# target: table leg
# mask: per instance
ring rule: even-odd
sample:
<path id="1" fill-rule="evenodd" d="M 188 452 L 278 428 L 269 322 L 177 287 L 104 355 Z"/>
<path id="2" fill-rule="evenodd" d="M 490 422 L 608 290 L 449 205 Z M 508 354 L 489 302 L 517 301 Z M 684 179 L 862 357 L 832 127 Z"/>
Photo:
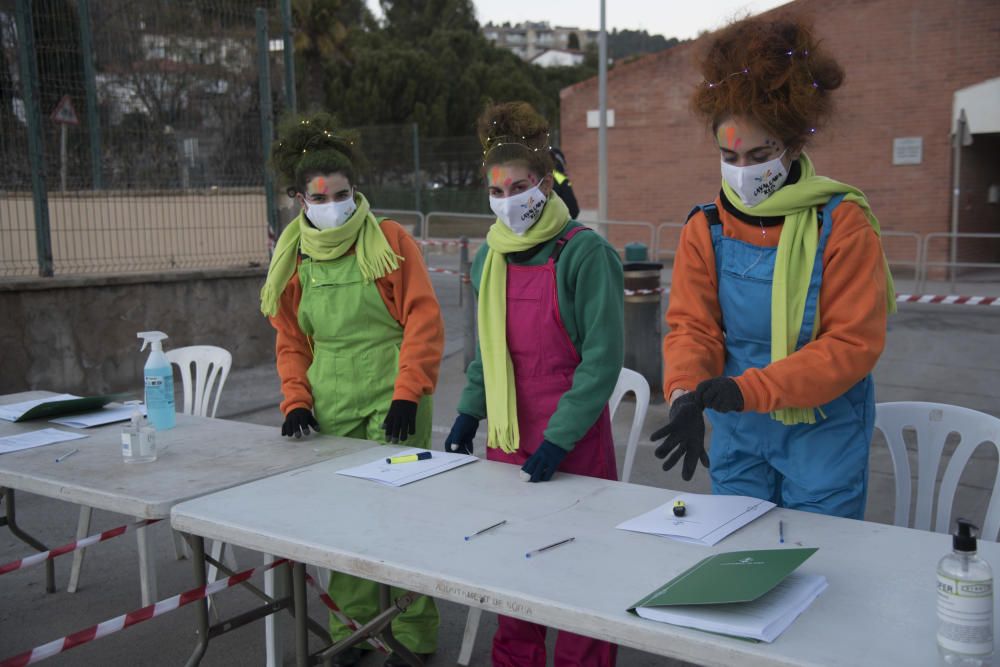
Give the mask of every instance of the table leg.
<path id="1" fill-rule="evenodd" d="M 186 667 L 195 667 L 199 664 L 207 649 L 209 638 L 209 615 L 207 599 L 203 597 L 195 603 L 198 627 L 196 633 L 199 640 L 194 651 L 186 663 Z M 192 556 L 191 561 L 194 567 L 196 588 L 206 586 L 206 578 L 204 554 L 204 540 L 201 536 L 189 535 Z"/>
<path id="2" fill-rule="evenodd" d="M 74 551 L 69 582 L 67 586 L 67 592 L 74 593 L 78 590 L 78 585 L 85 553 L 87 549 L 84 548 Z M 78 521 L 76 536 L 78 541 L 88 536 L 92 517 L 93 509 L 85 506 L 81 506 Z"/>
<path id="3" fill-rule="evenodd" d="M 310 659 L 308 645 L 308 612 L 307 607 L 305 565 L 300 562 L 294 562 L 291 568 L 294 606 L 295 625 L 296 667 L 309 667 Z"/>
<path id="4" fill-rule="evenodd" d="M 380 585 L 380 601 L 381 611 L 372 619 L 355 630 L 347 637 L 323 650 L 316 656 L 326 665 L 332 658 L 352 646 L 371 637 L 378 637 L 387 645 L 404 658 L 414 667 L 422 667 L 422 662 L 410 651 L 396 640 L 392 634 L 390 625 L 393 619 L 415 602 L 419 595 L 413 592 L 408 592 L 391 602 L 391 588 L 387 585 Z"/>
<path id="5" fill-rule="evenodd" d="M 136 530 L 138 548 L 140 579 L 141 598 L 143 607 L 155 603 L 158 599 L 158 590 L 154 551 L 152 547 L 152 536 L 146 533 L 152 527 L 143 527 Z"/>
<path id="6" fill-rule="evenodd" d="M 390 622 L 383 629 L 380 636 L 384 643 L 413 667 L 422 667 L 423 663 L 418 657 L 394 637 Z M 383 613 L 395 605 L 398 609 L 398 613 L 402 613 L 412 602 L 414 598 L 414 593 L 407 593 L 394 603 L 391 599 L 391 586 L 381 583 L 379 587 L 380 607 Z"/>
<path id="7" fill-rule="evenodd" d="M 23 542 L 39 551 L 47 551 L 48 549 L 44 544 L 22 530 L 18 525 L 16 520 L 15 489 L 3 487 L 3 498 L 6 506 L 5 515 L 0 521 L 0 525 L 6 525 L 12 534 Z M 54 561 L 50 559 L 45 562 L 46 574 L 46 592 L 55 593 L 54 574 Z"/>
<path id="8" fill-rule="evenodd" d="M 283 663 L 283 637 L 287 634 L 288 616 L 283 614 L 276 614 L 265 617 L 266 667 L 281 667 Z M 277 600 L 289 595 L 290 591 L 286 584 L 286 566 L 280 568 L 267 570 L 264 574 L 264 591 L 267 596 Z M 265 553 L 264 558 L 264 564 L 269 565 L 275 561 L 276 557 Z"/>

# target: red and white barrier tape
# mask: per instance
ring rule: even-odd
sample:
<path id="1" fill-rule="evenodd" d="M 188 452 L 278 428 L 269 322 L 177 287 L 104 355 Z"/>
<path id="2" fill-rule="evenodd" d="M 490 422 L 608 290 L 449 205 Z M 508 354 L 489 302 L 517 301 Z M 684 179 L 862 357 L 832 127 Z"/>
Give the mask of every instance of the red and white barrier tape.
<path id="1" fill-rule="evenodd" d="M 428 266 L 427 269 L 429 272 L 436 273 L 459 276 L 464 276 L 461 272 L 449 269 L 444 269 L 444 268 Z"/>
<path id="2" fill-rule="evenodd" d="M 2 661 L 0 667 L 21 667 L 32 664 L 79 646 L 115 633 L 131 626 L 154 618 L 215 593 L 243 582 L 250 578 L 257 570 L 266 571 L 288 562 L 287 559 L 281 559 L 261 568 L 254 568 L 188 591 L 132 612 L 117 617 L 53 641 Z"/>
<path id="3" fill-rule="evenodd" d="M 442 247 L 467 247 L 470 241 L 452 240 L 423 239 L 415 239 L 420 245 Z"/>
<path id="4" fill-rule="evenodd" d="M 661 287 L 657 288 L 651 289 L 639 289 L 637 290 L 625 289 L 623 293 L 627 296 L 645 295 L 660 294 L 670 291 L 668 289 Z"/>
<path id="5" fill-rule="evenodd" d="M 95 534 L 53 549 L 11 562 L 0 566 L 0 575 L 1 575 L 41 563 L 61 555 L 67 554 L 119 536 L 127 532 L 159 522 L 162 519 L 150 519 L 139 521 Z"/>
<path id="6" fill-rule="evenodd" d="M 353 632 L 359 629 L 360 625 L 353 619 L 344 614 L 329 595 L 318 585 L 313 577 L 307 573 L 306 578 L 307 583 L 318 591 L 320 599 L 339 621 Z M 380 640 L 376 637 L 368 638 L 367 642 L 377 650 L 385 654 L 391 653 L 391 650 Z"/>
<path id="7" fill-rule="evenodd" d="M 923 295 L 897 294 L 896 299 L 897 303 L 914 303 L 935 304 L 958 305 L 975 305 L 1000 306 L 1000 297 L 963 296 L 953 295 Z"/>

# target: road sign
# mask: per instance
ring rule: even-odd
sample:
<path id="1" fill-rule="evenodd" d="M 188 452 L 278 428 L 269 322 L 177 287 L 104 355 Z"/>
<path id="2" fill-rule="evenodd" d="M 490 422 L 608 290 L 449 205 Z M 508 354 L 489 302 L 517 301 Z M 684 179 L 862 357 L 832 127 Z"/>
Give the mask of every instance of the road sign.
<path id="1" fill-rule="evenodd" d="M 79 118 L 73 106 L 69 95 L 64 95 L 59 102 L 53 111 L 50 117 L 53 122 L 65 125 L 79 125 Z"/>

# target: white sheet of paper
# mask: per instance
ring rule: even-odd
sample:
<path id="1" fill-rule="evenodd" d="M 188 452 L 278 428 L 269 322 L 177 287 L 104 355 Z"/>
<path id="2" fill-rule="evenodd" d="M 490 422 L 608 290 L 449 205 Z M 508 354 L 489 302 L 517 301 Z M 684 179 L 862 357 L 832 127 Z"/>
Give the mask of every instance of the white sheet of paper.
<path id="1" fill-rule="evenodd" d="M 721 634 L 752 638 L 771 643 L 828 587 L 827 579 L 821 575 L 793 572 L 770 591 L 754 601 L 728 604 L 686 605 L 636 608 L 636 613 L 644 618 Z"/>
<path id="2" fill-rule="evenodd" d="M 365 479 L 396 487 L 402 486 L 478 460 L 476 456 L 449 452 L 433 451 L 432 458 L 426 460 L 395 464 L 386 463 L 386 455 L 370 463 L 337 471 L 337 474 Z M 392 456 L 402 456 L 421 453 L 428 450 L 414 448 L 392 454 Z"/>
<path id="3" fill-rule="evenodd" d="M 48 421 L 52 423 L 75 428 L 89 428 L 102 425 L 129 420 L 134 411 L 138 409 L 142 415 L 146 415 L 146 405 L 127 405 L 116 407 L 105 407 L 100 410 L 74 415 L 59 417 Z"/>
<path id="4" fill-rule="evenodd" d="M 56 443 L 90 437 L 84 434 L 71 433 L 52 428 L 48 428 L 40 430 L 8 436 L 0 438 L 0 454 L 8 453 Z"/>
<path id="5" fill-rule="evenodd" d="M 700 494 L 680 494 L 667 503 L 615 526 L 619 529 L 658 535 L 682 541 L 710 546 L 714 545 L 736 530 L 775 507 L 774 503 L 750 497 Z M 676 517 L 673 513 L 673 507 L 676 500 L 684 501 L 686 508 L 685 517 Z"/>
<path id="6" fill-rule="evenodd" d="M 70 394 L 61 394 L 41 399 L 38 399 L 0 406 L 0 419 L 13 422 L 20 418 L 24 413 L 38 405 L 45 403 L 57 401 L 76 399 L 81 397 Z"/>

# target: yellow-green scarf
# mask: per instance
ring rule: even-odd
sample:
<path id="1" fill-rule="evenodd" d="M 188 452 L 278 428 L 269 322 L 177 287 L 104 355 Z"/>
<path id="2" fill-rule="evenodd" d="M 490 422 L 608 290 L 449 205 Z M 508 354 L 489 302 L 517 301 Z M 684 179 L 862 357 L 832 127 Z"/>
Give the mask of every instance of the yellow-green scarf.
<path id="1" fill-rule="evenodd" d="M 810 159 L 803 153 L 799 158 L 801 177 L 796 183 L 783 186 L 768 198 L 753 207 L 746 207 L 723 178 L 722 187 L 730 203 L 739 210 L 753 216 L 784 216 L 784 221 L 778 245 L 773 279 L 771 305 L 772 332 L 771 349 L 771 363 L 778 361 L 793 353 L 802 326 L 806 299 L 818 244 L 817 210 L 836 194 L 845 193 L 844 201 L 853 202 L 861 207 L 876 234 L 880 236 L 880 226 L 863 193 L 854 187 L 816 174 Z M 812 425 L 816 421 L 814 408 L 785 408 L 771 413 L 771 417 L 788 425 L 804 423 Z M 885 264 L 887 308 L 890 313 L 896 312 L 894 283 L 886 260 Z M 817 304 L 816 323 L 811 329 L 815 338 L 820 318 Z"/>
<path id="2" fill-rule="evenodd" d="M 302 211 L 283 231 L 276 245 L 261 294 L 261 312 L 268 316 L 276 315 L 280 296 L 296 269 L 299 247 L 306 256 L 322 261 L 338 259 L 355 246 L 359 269 L 365 281 L 370 282 L 395 271 L 403 258 L 395 254 L 383 234 L 366 198 L 362 193 L 355 191 L 355 201 L 357 208 L 346 223 L 340 227 L 320 230 L 310 225 Z"/>
<path id="3" fill-rule="evenodd" d="M 487 234 L 488 251 L 485 260 L 480 283 L 478 313 L 478 329 L 487 407 L 488 431 L 488 446 L 500 448 L 510 454 L 520 448 L 515 385 L 512 364 L 506 340 L 506 316 L 507 254 L 526 250 L 557 237 L 570 221 L 568 207 L 554 192 L 549 197 L 538 221 L 520 237 L 499 220 L 493 223 Z"/>

